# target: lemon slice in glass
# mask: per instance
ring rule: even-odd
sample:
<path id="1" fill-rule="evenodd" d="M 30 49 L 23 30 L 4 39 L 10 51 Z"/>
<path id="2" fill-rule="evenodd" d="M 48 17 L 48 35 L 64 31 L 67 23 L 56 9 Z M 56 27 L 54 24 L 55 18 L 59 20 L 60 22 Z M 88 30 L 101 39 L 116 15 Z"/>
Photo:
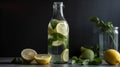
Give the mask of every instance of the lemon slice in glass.
<path id="1" fill-rule="evenodd" d="M 48 64 L 49 63 L 51 59 L 51 55 L 47 54 L 36 54 L 34 57 L 37 62 L 37 63 L 42 64 Z"/>
<path id="2" fill-rule="evenodd" d="M 27 49 L 23 49 L 21 52 L 21 57 L 26 60 L 29 61 L 30 61 L 34 60 L 34 56 L 38 53 L 34 50 L 29 48 L 25 48 Z"/>
<path id="3" fill-rule="evenodd" d="M 66 22 L 59 22 L 56 27 L 56 31 L 61 34 L 65 36 L 67 36 L 69 31 L 68 28 L 68 24 L 67 26 Z"/>
<path id="4" fill-rule="evenodd" d="M 68 62 L 69 58 L 69 49 L 67 49 L 63 50 L 63 52 L 61 54 L 61 58 L 64 62 Z"/>

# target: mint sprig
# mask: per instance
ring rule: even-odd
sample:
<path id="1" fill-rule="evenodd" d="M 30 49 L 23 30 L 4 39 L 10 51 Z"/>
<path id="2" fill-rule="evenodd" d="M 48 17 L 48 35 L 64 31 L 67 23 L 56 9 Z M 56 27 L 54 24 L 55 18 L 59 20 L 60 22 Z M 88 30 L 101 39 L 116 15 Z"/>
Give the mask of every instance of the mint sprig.
<path id="1" fill-rule="evenodd" d="M 110 32 L 109 29 L 110 31 L 113 27 L 113 26 L 112 22 L 105 22 L 97 17 L 93 16 L 90 16 L 89 19 L 91 22 L 95 22 L 96 26 L 99 28 L 101 28 L 102 32 Z"/>
<path id="2" fill-rule="evenodd" d="M 22 58 L 20 57 L 16 57 L 12 59 L 14 60 L 11 61 L 11 63 L 16 64 L 28 64 L 30 63 L 26 61 Z"/>
<path id="3" fill-rule="evenodd" d="M 72 64 L 76 64 L 85 65 L 97 65 L 102 64 L 102 60 L 101 59 L 97 57 L 93 59 L 93 61 L 88 60 L 90 59 L 83 59 L 76 57 L 78 56 L 73 56 L 72 59 Z"/>
<path id="4" fill-rule="evenodd" d="M 55 29 L 58 23 L 58 21 L 54 19 L 55 20 L 51 20 L 50 22 L 53 29 Z"/>

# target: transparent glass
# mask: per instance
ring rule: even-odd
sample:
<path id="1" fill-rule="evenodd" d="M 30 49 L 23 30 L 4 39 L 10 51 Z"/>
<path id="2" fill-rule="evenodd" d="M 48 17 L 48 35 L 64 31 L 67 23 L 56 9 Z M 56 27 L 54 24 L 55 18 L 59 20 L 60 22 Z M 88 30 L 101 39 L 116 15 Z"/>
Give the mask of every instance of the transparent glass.
<path id="1" fill-rule="evenodd" d="M 54 2 L 53 7 L 53 16 L 51 20 L 48 25 L 48 54 L 51 54 L 52 56 L 51 63 L 67 63 L 69 60 L 69 44 L 68 46 L 69 42 L 68 44 L 69 40 L 69 27 L 67 22 L 64 17 L 63 12 L 63 2 Z"/>
<path id="2" fill-rule="evenodd" d="M 102 59 L 103 57 L 103 52 L 108 49 L 114 49 L 118 50 L 118 33 L 119 35 L 118 31 L 118 27 L 113 27 L 113 28 L 109 30 L 106 32 L 101 32 L 99 35 L 99 43 L 100 49 L 99 54 Z"/>

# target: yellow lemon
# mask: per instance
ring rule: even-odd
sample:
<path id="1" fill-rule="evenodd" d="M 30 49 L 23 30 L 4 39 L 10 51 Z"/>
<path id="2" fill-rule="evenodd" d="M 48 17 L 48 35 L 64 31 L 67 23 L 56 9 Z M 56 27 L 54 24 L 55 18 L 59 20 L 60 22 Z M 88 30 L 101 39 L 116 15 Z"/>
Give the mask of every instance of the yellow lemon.
<path id="1" fill-rule="evenodd" d="M 34 56 L 38 53 L 34 50 L 29 48 L 25 48 L 27 49 L 23 49 L 21 52 L 21 57 L 27 61 L 31 61 L 34 60 Z"/>
<path id="2" fill-rule="evenodd" d="M 61 54 L 61 59 L 65 62 L 67 62 L 69 59 L 69 49 L 67 49 L 63 50 L 63 52 Z"/>
<path id="3" fill-rule="evenodd" d="M 109 49 L 103 52 L 105 53 L 103 55 L 105 56 L 103 56 L 105 61 L 109 64 L 115 65 L 116 64 L 120 63 L 120 54 L 117 50 L 113 49 Z"/>
<path id="4" fill-rule="evenodd" d="M 34 57 L 37 62 L 37 63 L 42 64 L 48 64 L 49 63 L 51 59 L 51 55 L 47 54 L 36 54 Z"/>

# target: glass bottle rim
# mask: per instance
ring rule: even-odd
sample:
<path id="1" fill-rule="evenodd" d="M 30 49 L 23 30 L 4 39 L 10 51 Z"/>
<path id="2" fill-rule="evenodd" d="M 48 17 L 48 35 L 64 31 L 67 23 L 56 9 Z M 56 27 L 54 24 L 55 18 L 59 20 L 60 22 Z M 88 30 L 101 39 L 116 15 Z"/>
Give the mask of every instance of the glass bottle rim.
<path id="1" fill-rule="evenodd" d="M 54 2 L 53 6 L 54 5 L 58 5 L 63 6 L 63 2 Z"/>
<path id="2" fill-rule="evenodd" d="M 119 29 L 119 27 L 115 26 L 117 27 L 113 27 L 113 29 Z"/>

